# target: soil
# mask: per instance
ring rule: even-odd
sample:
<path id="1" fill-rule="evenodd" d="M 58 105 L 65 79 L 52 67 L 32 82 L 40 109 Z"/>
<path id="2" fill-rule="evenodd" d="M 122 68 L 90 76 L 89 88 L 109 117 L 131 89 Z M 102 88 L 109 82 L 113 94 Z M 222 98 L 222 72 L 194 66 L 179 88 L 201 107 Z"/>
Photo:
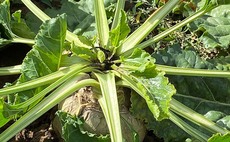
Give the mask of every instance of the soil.
<path id="1" fill-rule="evenodd" d="M 54 114 L 55 109 L 52 109 L 52 110 L 48 112 L 35 121 L 30 125 L 24 129 L 22 131 L 9 141 L 10 142 L 60 142 L 63 140 L 60 140 L 53 130 L 52 128 L 52 124 L 51 124 Z"/>

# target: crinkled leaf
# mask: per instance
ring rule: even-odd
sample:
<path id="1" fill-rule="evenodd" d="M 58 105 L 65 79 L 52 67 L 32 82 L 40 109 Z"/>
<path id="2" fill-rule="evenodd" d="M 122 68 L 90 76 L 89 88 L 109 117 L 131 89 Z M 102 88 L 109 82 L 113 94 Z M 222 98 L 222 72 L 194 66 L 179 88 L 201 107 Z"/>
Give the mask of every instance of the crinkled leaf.
<path id="1" fill-rule="evenodd" d="M 62 137 L 65 141 L 70 142 L 75 142 L 77 141 L 82 142 L 86 141 L 101 142 L 109 142 L 110 140 L 111 139 L 107 136 L 96 136 L 96 135 L 83 130 L 83 123 L 84 123 L 82 119 L 74 117 L 64 112 L 60 112 L 60 110 L 57 114 L 60 122 L 61 122 L 62 128 Z"/>
<path id="2" fill-rule="evenodd" d="M 230 103 L 228 102 L 229 94 L 230 90 L 229 89 L 230 82 L 228 79 L 220 78 L 215 78 L 197 77 L 175 76 L 169 76 L 170 82 L 174 84 L 176 88 L 178 93 L 181 94 L 196 97 L 205 99 L 211 101 L 217 101 L 225 103 Z M 163 51 L 153 55 L 156 59 L 157 63 L 169 65 L 174 66 L 194 68 L 213 69 L 225 70 L 229 69 L 229 65 L 230 61 L 229 61 L 228 57 L 221 57 L 216 59 L 204 60 L 200 58 L 199 57 L 195 52 L 188 50 L 183 50 L 178 47 L 180 46 L 173 46 Z M 186 58 L 186 55 L 190 55 L 188 56 Z M 196 108 L 195 105 L 194 108 Z"/>
<path id="3" fill-rule="evenodd" d="M 230 141 L 230 133 L 228 133 L 224 135 L 222 135 L 218 133 L 218 134 L 213 135 L 208 141 L 209 142 L 226 142 Z"/>
<path id="4" fill-rule="evenodd" d="M 164 78 L 164 73 L 159 73 L 155 68 L 155 60 L 146 52 L 140 49 L 135 49 L 133 53 L 127 58 L 121 57 L 121 58 L 123 62 L 122 63 L 119 67 L 129 71 L 130 74 L 134 75 L 139 89 L 142 90 L 143 96 L 142 96 L 145 100 L 150 110 L 154 115 L 154 116 L 157 120 L 161 120 L 167 118 L 168 116 L 169 103 L 171 99 L 172 96 L 176 91 L 173 86 L 169 83 L 167 78 L 165 76 Z"/>
<path id="5" fill-rule="evenodd" d="M 130 28 L 129 28 L 125 12 L 123 10 L 121 13 L 121 17 L 120 17 L 118 26 L 110 32 L 110 41 L 112 46 L 117 47 L 121 41 L 125 39 L 129 33 L 130 32 Z"/>
<path id="6" fill-rule="evenodd" d="M 207 67 L 209 69 L 215 69 L 225 71 L 229 71 L 230 69 L 230 56 L 226 56 L 224 57 L 223 56 L 213 59 L 208 59 L 207 62 L 208 60 Z"/>
<path id="7" fill-rule="evenodd" d="M 135 49 L 131 56 L 130 56 L 127 58 L 121 57 L 122 61 L 123 61 L 120 67 L 125 69 L 129 71 L 130 71 L 130 73 L 136 76 L 143 76 L 147 78 L 152 78 L 156 76 L 158 72 L 156 71 L 156 67 L 154 63 L 155 63 L 155 59 L 151 57 L 149 53 L 148 53 L 143 50 L 139 49 Z"/>
<path id="8" fill-rule="evenodd" d="M 229 96 L 230 89 L 229 87 L 230 83 L 229 79 L 219 78 L 197 77 L 175 76 L 169 76 L 170 82 L 174 85 L 176 89 L 178 94 L 174 95 L 175 98 L 190 108 L 198 112 L 198 113 L 205 114 L 210 111 L 219 111 L 225 114 L 230 114 L 229 101 L 230 97 Z M 161 64 L 182 67 L 196 68 L 225 70 L 229 70 L 229 61 L 228 57 L 220 57 L 216 59 L 210 59 L 206 61 L 200 58 L 199 55 L 192 50 L 186 49 L 188 50 L 182 50 L 179 45 L 174 45 L 174 46 L 167 48 L 163 51 L 159 51 L 152 56 L 156 58 L 156 62 Z M 182 137 L 182 135 L 186 137 L 182 131 L 175 132 L 174 129 L 176 129 L 173 124 L 168 122 L 168 123 L 163 125 L 160 123 L 155 125 L 155 133 L 161 137 L 170 140 L 176 137 Z M 162 134 L 161 133 L 163 130 L 168 128 L 169 126 L 173 129 L 168 129 L 168 133 Z"/>
<path id="9" fill-rule="evenodd" d="M 220 78 L 215 78 L 197 77 L 175 76 L 169 76 L 170 82 L 174 84 L 176 88 L 178 93 L 182 94 L 214 101 L 226 102 L 228 100 L 229 96 L 229 87 L 230 83 L 228 79 Z M 225 70 L 229 69 L 229 65 L 230 61 L 227 57 L 221 57 L 216 59 L 204 60 L 200 58 L 198 54 L 197 54 L 193 51 L 187 50 L 183 50 L 177 47 L 178 46 L 174 46 L 172 47 L 165 50 L 167 51 L 161 52 L 163 53 L 159 52 L 152 57 L 156 57 L 156 62 L 159 63 L 186 68 L 187 67 L 191 68 L 206 69 L 215 69 Z"/>
<path id="10" fill-rule="evenodd" d="M 156 120 L 162 120 L 168 118 L 169 114 L 169 105 L 172 95 L 176 93 L 176 91 L 173 85 L 168 82 L 168 78 L 164 77 L 164 75 L 163 73 L 159 73 L 155 78 L 151 78 L 147 79 L 143 78 L 137 78 L 139 88 L 142 90 L 146 90 L 147 92 L 145 93 L 149 95 L 144 97 L 146 98 L 144 98 L 148 106 L 148 107 L 154 116 Z M 138 106 L 133 105 L 133 109 L 137 108 L 135 107 L 139 108 L 139 106 Z"/>
<path id="11" fill-rule="evenodd" d="M 195 51 L 182 51 L 182 54 L 180 54 L 175 58 L 175 62 L 177 66 L 177 67 L 192 68 L 204 68 L 205 66 L 205 65 L 202 60 L 196 53 Z"/>
<path id="12" fill-rule="evenodd" d="M 181 67 L 186 68 L 208 69 L 219 70 L 228 71 L 230 68 L 230 56 L 222 57 L 217 57 L 213 59 L 209 59 L 205 60 L 200 57 L 195 51 L 188 49 L 182 50 L 180 46 L 177 44 L 174 45 L 161 51 L 159 51 L 153 54 L 152 56 L 156 59 L 156 63 L 166 65 Z"/>
<path id="13" fill-rule="evenodd" d="M 206 64 L 208 64 L 206 61 L 201 59 L 201 58 L 195 51 L 191 50 L 182 50 L 180 46 L 177 44 L 176 44 L 171 47 L 164 49 L 166 50 L 159 51 L 156 53 L 152 55 L 156 60 L 157 63 L 167 65 L 180 67 L 187 68 L 206 68 Z"/>
<path id="14" fill-rule="evenodd" d="M 204 44 L 205 47 L 208 48 L 214 48 L 218 47 L 227 48 L 230 44 L 230 10 L 229 12 L 230 5 L 222 5 L 212 10 L 212 11 L 201 18 L 199 18 L 199 23 L 197 20 L 195 23 L 196 27 L 197 25 L 198 30 L 203 31 L 203 33 L 200 39 Z M 195 27 L 194 24 L 193 27 Z"/>

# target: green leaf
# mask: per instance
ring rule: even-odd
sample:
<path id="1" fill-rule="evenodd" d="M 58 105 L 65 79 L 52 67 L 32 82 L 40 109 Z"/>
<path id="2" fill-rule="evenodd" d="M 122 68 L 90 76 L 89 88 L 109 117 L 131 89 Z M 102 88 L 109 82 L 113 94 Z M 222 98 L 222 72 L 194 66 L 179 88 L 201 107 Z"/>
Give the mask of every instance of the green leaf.
<path id="1" fill-rule="evenodd" d="M 106 57 L 104 52 L 100 50 L 98 50 L 97 55 L 97 57 L 100 63 L 103 63 L 105 61 Z"/>
<path id="2" fill-rule="evenodd" d="M 3 110 L 7 110 L 5 108 L 5 104 L 4 106 L 5 103 L 3 99 L 1 97 L 0 100 L 0 111 L 1 109 L 0 116 L 0 128 L 3 126 L 11 120 L 11 118 L 5 116 Z"/>
<path id="3" fill-rule="evenodd" d="M 182 51 L 182 54 L 180 54 L 175 58 L 175 62 L 177 66 L 177 67 L 192 68 L 196 68 L 200 69 L 205 67 L 205 64 L 203 60 L 199 57 L 195 51 L 191 51 L 187 50 L 189 51 Z"/>
<path id="4" fill-rule="evenodd" d="M 213 135 L 208 141 L 209 142 L 226 142 L 230 141 L 230 133 L 228 133 L 224 135 L 222 135 L 218 133 L 218 134 Z"/>
<path id="5" fill-rule="evenodd" d="M 56 17 L 56 16 L 61 14 L 66 13 L 67 17 L 67 22 L 69 30 L 74 32 L 74 33 L 79 35 L 83 34 L 85 36 L 92 37 L 96 34 L 95 25 L 95 19 L 93 15 L 92 16 L 93 10 L 93 1 L 88 1 L 90 0 L 84 1 L 78 1 L 80 2 L 65 0 L 61 0 L 61 5 L 60 9 L 58 9 L 55 7 L 48 8 L 43 11 L 51 17 Z M 37 33 L 41 24 L 41 21 L 35 16 L 30 12 L 28 12 L 25 17 L 27 25 L 36 33 Z"/>
<path id="6" fill-rule="evenodd" d="M 67 19 L 68 29 L 74 33 L 74 34 L 81 35 L 92 38 L 93 37 L 96 35 L 96 29 L 95 18 L 93 14 L 94 12 L 93 0 L 86 0 L 76 1 L 70 0 L 72 1 L 66 0 L 61 0 L 61 5 L 60 9 L 53 7 L 45 9 L 44 12 L 50 16 L 51 17 L 55 17 L 59 14 L 66 13 L 67 17 Z M 41 23 L 34 15 L 29 12 L 28 13 L 26 16 L 26 21 L 30 28 L 31 27 L 35 33 L 36 32 L 37 32 Z M 106 7 L 107 6 L 111 3 L 114 3 L 114 0 L 106 0 L 105 3 Z"/>
<path id="7" fill-rule="evenodd" d="M 142 119 L 148 118 L 150 116 L 154 115 L 155 119 L 159 121 L 165 119 L 169 118 L 169 103 L 171 99 L 172 96 L 176 91 L 173 86 L 169 84 L 168 79 L 163 76 L 163 73 L 160 73 L 157 77 L 148 79 L 140 78 L 134 78 L 135 82 L 128 76 L 124 75 L 124 73 L 122 73 L 121 78 L 125 81 L 124 85 L 131 88 L 137 92 L 142 97 L 145 102 L 141 104 L 148 104 L 145 106 L 149 106 L 144 110 L 149 110 L 152 112 L 150 113 L 146 113 L 146 116 L 142 117 Z M 132 100 L 132 109 L 136 112 L 134 112 L 137 117 L 145 115 L 143 112 L 143 105 L 140 105 L 141 100 L 140 99 Z M 141 110 L 137 109 L 141 107 Z M 143 114 L 140 114 L 138 113 L 142 113 Z"/>
<path id="8" fill-rule="evenodd" d="M 122 63 L 120 66 L 122 68 L 129 71 L 132 75 L 138 76 L 142 76 L 148 78 L 152 78 L 156 76 L 158 72 L 157 70 L 156 72 L 156 67 L 154 63 L 155 63 L 155 59 L 150 56 L 149 53 L 148 53 L 143 50 L 136 48 L 133 53 L 127 58 L 123 57 L 121 57 Z"/>
<path id="9" fill-rule="evenodd" d="M 11 22 L 10 15 L 10 5 L 9 0 L 6 0 L 0 4 L 0 47 L 1 47 L 7 44 L 11 43 L 12 39 L 12 35 L 13 37 L 10 27 L 10 20 Z"/>
<path id="10" fill-rule="evenodd" d="M 127 18 L 125 13 L 122 9 L 120 20 L 119 18 L 118 26 L 116 27 L 111 31 L 110 32 L 110 42 L 112 46 L 117 47 L 122 41 L 123 40 L 126 38 L 130 31 L 130 27 L 129 29 Z"/>
<path id="11" fill-rule="evenodd" d="M 109 142 L 110 140 L 111 139 L 107 136 L 99 136 L 99 137 L 95 135 L 83 130 L 83 125 L 84 123 L 82 119 L 77 117 L 74 117 L 64 112 L 59 111 L 58 110 L 57 115 L 59 119 L 59 122 L 61 122 L 62 128 L 62 137 L 65 141 L 69 142 L 84 141 L 103 142 Z"/>
<path id="12" fill-rule="evenodd" d="M 200 38 L 206 48 L 212 48 L 221 47 L 227 49 L 230 44 L 230 39 L 229 41 L 230 35 L 230 13 L 228 10 L 230 7 L 230 5 L 221 5 L 214 9 L 208 14 L 207 14 L 203 17 L 199 19 L 199 22 L 195 22 L 199 29 L 198 30 L 203 32 L 202 36 Z"/>
<path id="13" fill-rule="evenodd" d="M 70 55 L 63 55 L 61 59 L 61 63 L 60 66 L 63 67 L 68 67 L 75 64 L 75 65 L 78 64 L 88 65 L 90 62 L 84 59 L 83 58 L 76 55 L 68 56 Z"/>
<path id="14" fill-rule="evenodd" d="M 92 14 L 94 10 L 93 5 L 93 1 L 88 1 L 90 0 L 85 1 L 81 1 L 77 2 L 75 1 L 61 0 L 61 8 L 57 10 L 56 8 L 50 8 L 45 10 L 45 14 L 46 13 L 52 17 L 54 17 L 59 14 L 65 13 L 69 16 L 67 17 L 68 29 L 69 27 L 70 31 L 74 31 L 76 26 L 80 25 L 78 24 L 82 25 L 86 24 L 85 21 L 86 23 L 85 19 L 91 20 L 94 22 L 89 23 L 88 22 L 89 26 L 85 26 L 86 27 L 81 30 L 81 31 L 83 34 L 85 30 L 84 30 L 85 28 L 87 33 L 87 29 L 89 30 L 96 27 L 91 27 L 94 26 L 90 24 L 95 23 L 94 17 Z M 78 29 L 84 26 L 80 26 Z"/>
<path id="15" fill-rule="evenodd" d="M 201 69 L 206 68 L 207 61 L 206 63 L 206 61 L 201 59 L 201 58 L 195 51 L 187 49 L 183 50 L 181 48 L 179 44 L 175 44 L 170 47 L 165 49 L 166 50 L 160 50 L 156 53 L 152 55 L 156 60 L 156 61 L 158 64 L 162 64 L 167 65 L 180 67 L 187 68 L 197 68 Z"/>
<path id="16" fill-rule="evenodd" d="M 46 22 L 41 26 L 41 30 L 40 31 L 36 37 L 36 43 L 33 48 L 27 55 L 24 60 L 22 64 L 22 73 L 18 81 L 18 83 L 20 83 L 28 81 L 49 74 L 58 70 L 60 66 L 61 62 L 62 53 L 64 49 L 64 44 L 67 26 L 65 20 L 66 16 L 62 15 L 58 17 L 50 20 Z M 13 102 L 23 102 L 37 93 L 43 89 L 38 87 L 36 90 L 27 91 L 22 93 L 19 93 Z"/>
<path id="17" fill-rule="evenodd" d="M 223 56 L 213 59 L 206 60 L 210 63 L 207 64 L 207 68 L 210 69 L 214 69 L 212 70 L 217 69 L 215 70 L 229 71 L 230 69 L 230 56 Z"/>
<path id="18" fill-rule="evenodd" d="M 121 85 L 123 85 L 130 88 L 140 95 L 143 99 L 144 100 L 138 99 L 133 99 L 132 102 L 132 107 L 133 111 L 136 111 L 133 113 L 137 113 L 136 117 L 137 116 L 145 115 L 142 110 L 139 109 L 143 109 L 142 105 L 138 104 L 142 102 L 140 101 L 144 101 L 143 105 L 144 104 L 146 103 L 148 107 L 146 110 L 150 110 L 152 114 L 147 114 L 141 119 L 148 118 L 148 115 L 154 116 L 156 120 L 160 120 L 167 119 L 169 116 L 169 103 L 171 99 L 172 95 L 176 93 L 176 91 L 173 85 L 169 83 L 168 78 L 164 77 L 164 73 L 163 72 L 159 73 L 155 78 L 153 78 L 135 77 L 131 75 L 127 75 L 127 73 L 125 72 L 119 71 L 119 75 L 118 72 L 116 75 L 122 79 Z"/>
<path id="19" fill-rule="evenodd" d="M 32 31 L 32 33 L 33 31 L 36 35 L 40 29 L 40 27 L 42 23 L 42 21 L 37 18 L 33 13 L 29 11 L 28 14 L 27 12 L 24 18 L 25 18 L 25 21 L 28 26 Z"/>
<path id="20" fill-rule="evenodd" d="M 172 95 L 176 93 L 176 91 L 173 85 L 169 83 L 168 78 L 164 77 L 164 73 L 159 73 L 155 78 L 151 78 L 147 79 L 143 78 L 137 78 L 138 85 L 140 88 L 145 87 L 142 89 L 146 89 L 147 91 L 148 97 L 144 98 L 151 112 L 153 113 L 156 120 L 162 120 L 168 118 L 169 114 L 169 105 Z M 133 106 L 134 108 L 139 106 Z"/>
<path id="21" fill-rule="evenodd" d="M 5 1 L 1 3 L 0 6 L 0 24 L 1 24 L 8 30 L 10 30 L 10 21 L 11 23 L 10 14 L 10 4 L 9 0 L 3 0 Z"/>
<path id="22" fill-rule="evenodd" d="M 194 50 L 188 49 L 182 50 L 180 46 L 181 45 L 175 44 L 168 48 L 165 48 L 165 50 L 161 50 L 151 55 L 156 59 L 156 63 L 160 64 L 173 66 L 185 68 L 207 69 L 218 70 L 226 71 L 230 70 L 230 65 L 229 67 L 230 61 L 230 56 L 228 56 L 222 57 L 224 56 L 217 57 L 213 59 L 209 59 L 205 60 L 200 57 Z"/>
<path id="23" fill-rule="evenodd" d="M 11 21 L 11 28 L 13 33 L 20 37 L 24 38 L 33 39 L 35 37 L 35 33 L 32 32 L 25 22 L 24 19 L 21 18 L 21 10 L 19 10 L 15 12 L 12 15 L 13 19 Z"/>
<path id="24" fill-rule="evenodd" d="M 66 28 L 65 15 L 62 15 L 57 18 L 53 19 L 50 20 L 46 22 L 41 26 L 41 30 L 36 37 L 36 44 L 35 44 L 33 49 L 27 54 L 22 65 L 22 74 L 19 82 L 27 81 L 34 78 L 46 75 L 47 74 L 58 70 L 59 68 L 62 53 L 64 49 L 64 44 Z M 26 69 L 30 67 L 30 70 Z"/>
<path id="25" fill-rule="evenodd" d="M 79 20 L 79 24 L 75 27 L 74 26 L 74 30 L 73 33 L 78 35 L 82 35 L 88 37 L 94 37 L 92 36 L 96 35 L 95 19 L 92 15 L 87 15 L 86 18 L 85 18 L 80 22 Z"/>
<path id="26" fill-rule="evenodd" d="M 21 20 L 21 14 L 20 10 L 12 14 L 13 19 L 12 17 L 11 19 L 10 12 L 10 5 L 9 0 L 6 0 L 0 4 L 0 47 L 4 46 L 13 42 L 18 43 L 16 42 L 23 43 L 33 44 L 33 40 L 28 40 L 31 39 L 32 39 L 36 36 L 35 35 L 29 28 L 26 24 L 22 18 Z M 24 39 L 24 38 L 28 38 L 28 39 Z"/>
<path id="27" fill-rule="evenodd" d="M 45 75 L 49 74 L 58 70 L 60 66 L 62 54 L 64 48 L 64 44 L 66 31 L 67 28 L 65 19 L 65 15 L 62 15 L 58 17 L 50 20 L 46 22 L 42 25 L 41 30 L 36 37 L 36 43 L 33 48 L 27 55 L 23 61 L 21 71 L 22 71 L 21 75 L 18 80 L 18 83 L 21 83 L 26 82 Z M 14 96 L 10 95 L 9 99 L 8 97 L 8 102 L 14 104 L 18 104 L 23 102 L 27 100 L 35 95 L 44 89 L 44 86 L 40 85 L 43 87 L 38 87 L 35 89 L 30 90 L 22 92 L 19 93 Z M 11 104 L 9 104 L 3 103 L 2 105 L 7 108 L 12 110 L 8 112 L 14 112 L 8 115 L 11 116 L 18 112 L 22 110 L 22 109 L 17 110 L 17 108 L 13 107 L 11 109 Z M 1 110 L 0 113 L 4 113 L 7 111 L 5 110 Z"/>
<path id="28" fill-rule="evenodd" d="M 93 52 L 93 50 L 82 47 L 80 47 L 73 45 L 71 49 L 71 50 L 73 53 L 73 54 L 78 56 L 79 57 L 88 61 L 92 61 L 97 59 L 96 53 Z"/>

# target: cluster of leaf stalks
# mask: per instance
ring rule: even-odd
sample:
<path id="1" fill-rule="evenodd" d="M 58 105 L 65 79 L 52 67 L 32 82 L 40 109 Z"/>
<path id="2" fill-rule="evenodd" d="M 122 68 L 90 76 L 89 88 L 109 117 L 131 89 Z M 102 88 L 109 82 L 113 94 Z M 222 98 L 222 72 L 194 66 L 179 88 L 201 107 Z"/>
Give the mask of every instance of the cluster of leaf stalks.
<path id="1" fill-rule="evenodd" d="M 159 41 L 171 33 L 180 28 L 221 4 L 226 4 L 223 2 L 206 0 L 202 8 L 176 25 L 146 41 L 142 41 L 181 0 L 170 0 L 164 5 L 150 16 L 138 29 L 131 33 L 126 20 L 126 15 L 124 9 L 125 0 L 118 0 L 116 4 L 116 9 L 111 27 L 109 27 L 103 0 L 94 0 L 94 13 L 97 30 L 97 35 L 96 40 L 91 40 L 86 37 L 81 37 L 74 34 L 67 30 L 66 15 L 64 14 L 52 19 L 39 9 L 29 0 L 21 0 L 43 23 L 39 32 L 34 39 L 21 38 L 14 34 L 9 32 L 10 38 L 4 42 L 15 43 L 21 43 L 32 44 L 33 47 L 24 60 L 22 65 L 0 68 L 0 75 L 21 74 L 18 81 L 15 85 L 0 89 L 1 103 L 0 124 L 1 127 L 11 120 L 17 118 L 18 120 L 0 134 L 0 141 L 7 141 L 15 135 L 21 130 L 37 119 L 43 114 L 80 88 L 87 86 L 92 86 L 94 90 L 98 93 L 96 97 L 103 111 L 110 133 L 111 142 L 122 142 L 122 136 L 120 122 L 119 108 L 116 88 L 120 86 L 129 88 L 144 100 L 152 116 L 158 121 L 165 119 L 169 119 L 186 132 L 193 137 L 201 141 L 207 141 L 212 135 L 217 133 L 221 135 L 229 133 L 229 131 L 222 127 L 207 119 L 202 115 L 187 107 L 171 97 L 177 92 L 173 86 L 164 75 L 200 76 L 211 77 L 222 77 L 226 78 L 230 77 L 230 72 L 197 69 L 181 68 L 155 64 L 155 59 L 148 54 L 143 49 Z M 203 133 L 186 122 L 181 117 L 207 130 L 207 133 Z M 6 0 L 1 3 L 1 8 L 7 9 L 10 1 Z M 66 50 L 71 51 L 71 56 L 62 53 Z M 3 25 L 5 29 L 10 31 L 10 25 Z M 91 78 L 84 79 L 85 74 L 90 74 Z M 1 15 L 8 15 L 1 9 Z M 26 100 L 22 97 L 28 96 Z M 134 109 L 138 106 L 133 105 Z M 32 74 L 36 72 L 37 75 Z"/>

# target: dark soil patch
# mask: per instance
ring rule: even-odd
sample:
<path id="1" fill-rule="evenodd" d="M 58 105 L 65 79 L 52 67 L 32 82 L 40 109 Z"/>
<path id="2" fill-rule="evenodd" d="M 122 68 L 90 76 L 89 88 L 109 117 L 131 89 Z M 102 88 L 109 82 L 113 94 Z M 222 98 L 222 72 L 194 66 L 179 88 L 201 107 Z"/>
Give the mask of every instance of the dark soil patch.
<path id="1" fill-rule="evenodd" d="M 5 47 L 1 48 L 0 49 L 0 67 L 12 66 L 21 64 L 23 60 L 27 53 L 31 48 L 30 46 L 23 44 L 12 44 Z M 0 76 L 0 88 L 2 88 L 5 84 L 7 82 L 13 83 L 18 77 L 20 75 L 12 75 L 10 76 Z"/>
<path id="2" fill-rule="evenodd" d="M 23 130 L 8 142 L 61 142 L 61 139 L 60 141 L 52 128 L 52 123 L 51 123 L 53 119 L 54 113 L 55 111 L 56 113 L 56 108 L 54 108 L 46 113 Z"/>

